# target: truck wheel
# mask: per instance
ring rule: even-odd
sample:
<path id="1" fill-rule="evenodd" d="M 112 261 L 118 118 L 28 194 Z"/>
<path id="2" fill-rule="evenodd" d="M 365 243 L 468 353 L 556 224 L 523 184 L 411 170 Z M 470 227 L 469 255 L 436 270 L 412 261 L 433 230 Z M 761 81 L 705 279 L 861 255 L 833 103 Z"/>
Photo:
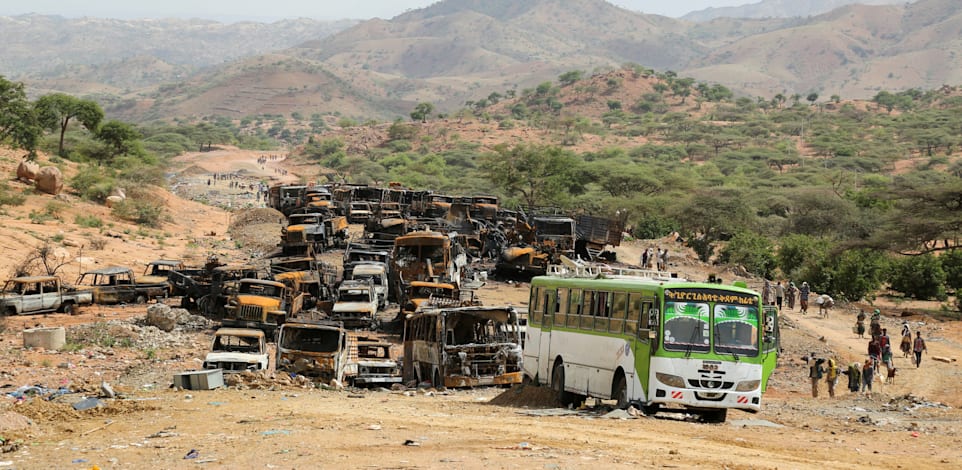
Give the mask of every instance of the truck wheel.
<path id="1" fill-rule="evenodd" d="M 6 308 L 0 312 L 0 316 L 13 316 L 17 315 L 16 308 L 11 306 Z"/>
<path id="2" fill-rule="evenodd" d="M 140 304 L 144 304 L 148 301 L 147 300 L 146 296 L 142 295 L 137 295 L 137 297 L 135 299 L 135 303 L 139 305 Z"/>
<path id="3" fill-rule="evenodd" d="M 67 302 L 62 305 L 60 310 L 61 312 L 69 315 L 73 315 L 74 313 L 74 307 L 73 302 Z"/>

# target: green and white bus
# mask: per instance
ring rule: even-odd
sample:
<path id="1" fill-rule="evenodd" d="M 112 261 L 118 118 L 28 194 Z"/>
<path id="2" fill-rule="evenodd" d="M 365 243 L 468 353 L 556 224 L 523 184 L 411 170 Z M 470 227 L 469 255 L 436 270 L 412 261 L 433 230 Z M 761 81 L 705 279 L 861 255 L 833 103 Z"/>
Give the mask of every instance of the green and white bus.
<path id="1" fill-rule="evenodd" d="M 524 352 L 524 370 L 526 378 L 541 384 L 551 384 L 564 406 L 588 396 L 604 399 L 615 399 L 620 407 L 635 405 L 649 414 L 674 409 L 699 415 L 707 422 L 724 422 L 729 408 L 755 412 L 760 409 L 762 394 L 776 363 L 778 348 L 777 310 L 763 307 L 760 295 L 746 286 L 690 282 L 657 272 L 600 267 L 588 268 L 570 261 L 567 266 L 552 266 L 547 275 L 532 278 Z"/>

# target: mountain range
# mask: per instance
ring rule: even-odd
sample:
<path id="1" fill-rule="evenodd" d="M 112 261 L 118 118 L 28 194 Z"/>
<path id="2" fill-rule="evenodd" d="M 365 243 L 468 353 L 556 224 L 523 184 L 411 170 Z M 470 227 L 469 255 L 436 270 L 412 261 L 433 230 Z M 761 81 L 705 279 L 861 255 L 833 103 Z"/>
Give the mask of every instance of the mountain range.
<path id="1" fill-rule="evenodd" d="M 94 95 L 106 102 L 110 113 L 135 120 L 214 114 L 236 116 L 298 112 L 381 118 L 405 116 L 417 102 L 430 101 L 441 110 L 452 110 L 495 91 L 522 90 L 571 70 L 604 71 L 628 62 L 726 86 L 749 97 L 814 93 L 866 99 L 882 90 L 931 89 L 962 82 L 962 3 L 955 0 L 923 0 L 895 5 L 846 5 L 812 17 L 716 18 L 706 21 L 680 20 L 628 11 L 601 0 L 446 0 L 387 20 L 375 19 L 355 23 L 323 23 L 300 19 L 267 25 L 252 23 L 229 25 L 196 21 L 173 25 L 160 21 L 77 20 L 32 16 L 0 19 L 0 29 L 18 45 L 0 53 L 0 69 L 21 71 L 7 77 L 26 80 L 32 88 Z M 783 0 L 769 0 L 740 8 L 769 8 Z M 53 29 L 65 31 L 56 42 L 48 37 Z M 793 3 L 831 4 L 832 0 Z"/>

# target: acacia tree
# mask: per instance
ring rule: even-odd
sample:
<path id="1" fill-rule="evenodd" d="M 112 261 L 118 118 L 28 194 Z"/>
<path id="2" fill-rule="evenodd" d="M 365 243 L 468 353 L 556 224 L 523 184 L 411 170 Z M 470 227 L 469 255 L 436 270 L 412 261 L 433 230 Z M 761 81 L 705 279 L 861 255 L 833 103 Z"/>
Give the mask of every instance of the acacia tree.
<path id="1" fill-rule="evenodd" d="M 434 104 L 427 102 L 422 102 L 417 104 L 413 111 L 410 114 L 411 120 L 425 122 L 434 109 Z"/>
<path id="2" fill-rule="evenodd" d="M 42 130 L 39 125 L 34 110 L 26 96 L 23 83 L 19 82 L 10 82 L 0 75 L 0 142 L 9 142 L 29 152 L 28 158 L 33 159 L 36 155 L 36 149 Z"/>
<path id="3" fill-rule="evenodd" d="M 112 156 L 121 155 L 127 155 L 134 147 L 136 141 L 141 138 L 140 133 L 130 124 L 115 120 L 111 120 L 101 125 L 98 131 L 96 138 L 110 146 L 113 150 Z"/>
<path id="4" fill-rule="evenodd" d="M 58 155 L 63 156 L 64 152 L 64 136 L 71 120 L 76 119 L 88 130 L 95 131 L 104 117 L 104 112 L 95 101 L 82 99 L 62 93 L 55 93 L 42 96 L 38 99 L 35 105 L 40 123 L 44 128 L 53 131 L 59 130 L 60 134 L 58 150 Z"/>
<path id="5" fill-rule="evenodd" d="M 487 179 L 510 195 L 521 195 L 528 207 L 532 207 L 558 201 L 564 193 L 576 193 L 582 191 L 584 172 L 580 171 L 583 161 L 574 154 L 556 146 L 522 145 L 510 147 L 504 143 L 494 147 L 494 152 L 481 156 L 480 169 Z"/>

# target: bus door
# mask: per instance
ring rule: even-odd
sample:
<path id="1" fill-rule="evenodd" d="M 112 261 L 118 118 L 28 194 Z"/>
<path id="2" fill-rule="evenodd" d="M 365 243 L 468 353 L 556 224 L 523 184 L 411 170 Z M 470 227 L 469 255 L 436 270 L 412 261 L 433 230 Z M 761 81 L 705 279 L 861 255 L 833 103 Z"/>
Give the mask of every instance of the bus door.
<path id="1" fill-rule="evenodd" d="M 635 365 L 634 372 L 637 376 L 643 390 L 632 390 L 629 384 L 629 396 L 647 402 L 650 363 L 651 357 L 655 352 L 658 343 L 657 334 L 659 323 L 655 299 L 653 296 L 636 293 L 630 293 L 629 306 L 626 327 L 626 331 L 634 331 L 635 335 L 633 352 Z"/>
<path id="2" fill-rule="evenodd" d="M 541 380 L 550 381 L 551 370 L 550 372 L 551 362 L 550 349 L 551 341 L 550 337 L 555 315 L 558 310 L 558 294 L 556 290 L 547 288 L 544 298 L 542 325 L 539 333 L 538 354 L 537 370 Z"/>
<path id="3" fill-rule="evenodd" d="M 762 391 L 766 391 L 768 379 L 776 367 L 777 359 L 780 349 L 780 334 L 778 326 L 778 309 L 774 306 L 764 306 L 764 327 L 762 333 Z"/>

